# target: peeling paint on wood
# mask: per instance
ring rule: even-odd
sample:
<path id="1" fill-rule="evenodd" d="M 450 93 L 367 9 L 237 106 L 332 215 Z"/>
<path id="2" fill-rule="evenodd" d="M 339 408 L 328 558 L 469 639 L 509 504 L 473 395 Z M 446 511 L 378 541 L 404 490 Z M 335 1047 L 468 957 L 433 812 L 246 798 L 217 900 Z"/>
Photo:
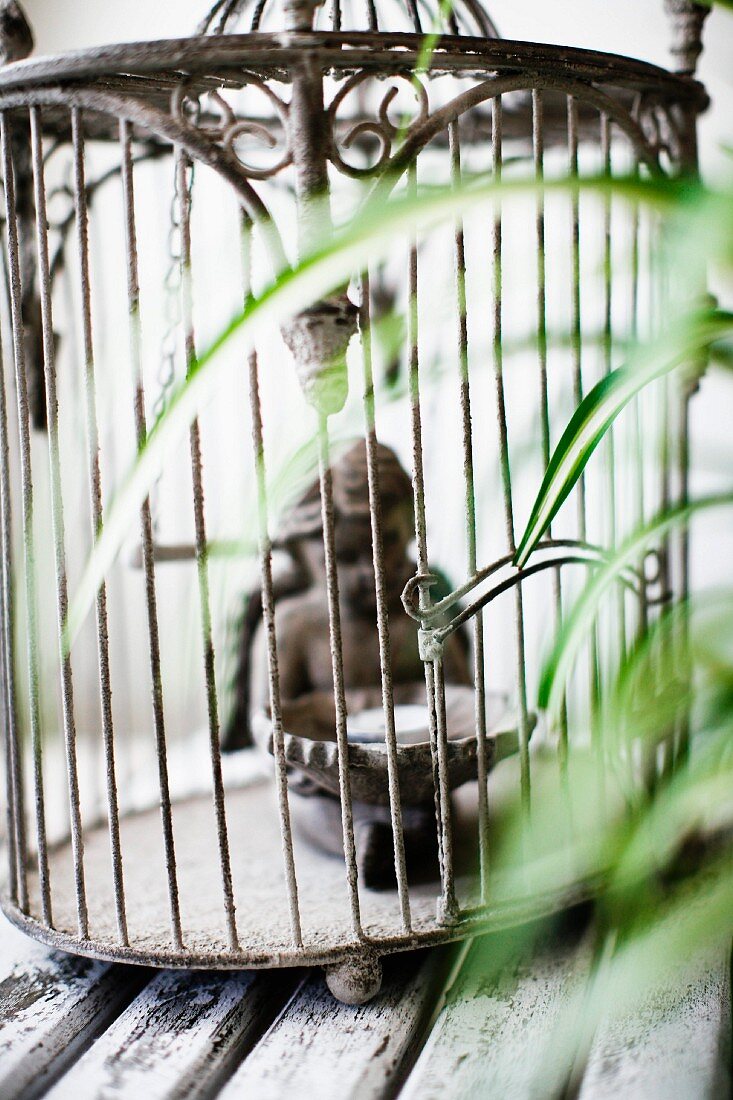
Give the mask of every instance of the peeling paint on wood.
<path id="1" fill-rule="evenodd" d="M 48 950 L 16 931 L 0 915 L 0 1096 L 18 1098 L 39 1095 L 50 1081 L 72 1063 L 89 1044 L 125 1006 L 149 976 L 145 970 L 113 966 Z"/>
<path id="2" fill-rule="evenodd" d="M 193 973 L 165 971 L 159 973 L 48 1095 L 55 1100 L 79 1100 L 79 1096 L 93 1096 L 97 1100 L 125 1097 L 151 1100 L 212 1096 L 287 1000 L 299 975 L 295 973 L 256 975 L 250 971 L 224 975 L 214 972 Z"/>
<path id="3" fill-rule="evenodd" d="M 543 1100 L 562 1091 L 568 1066 L 557 1056 L 558 1038 L 573 1022 L 564 1009 L 580 1003 L 590 967 L 590 938 L 544 934 L 532 948 L 532 933 L 521 929 L 473 940 L 457 966 L 455 949 L 441 949 L 388 959 L 383 992 L 367 1005 L 355 1007 L 338 1004 L 326 990 L 322 972 L 239 973 L 162 971 L 152 979 L 144 968 L 113 966 L 49 951 L 0 921 L 0 1097 L 28 1099 L 46 1094 L 56 1100 L 182 1099 L 219 1095 L 225 1100 L 312 1097 L 316 1100 L 386 1100 L 399 1094 L 402 1100 L 500 1097 Z M 715 1100 L 730 1093 L 731 1015 L 730 954 L 726 952 L 669 978 L 668 986 L 653 993 L 631 1015 L 602 1021 L 592 1044 L 579 1089 L 579 1100 Z M 458 970 L 446 993 L 442 994 L 452 965 Z"/>
<path id="4" fill-rule="evenodd" d="M 315 973 L 306 980 L 284 1012 L 237 1071 L 223 1092 L 220 1100 L 250 1100 L 280 1100 L 284 1097 L 317 1096 L 319 1100 L 371 1100 L 394 1095 L 398 1085 L 408 1071 L 447 978 L 453 952 L 443 949 L 388 960 L 385 964 L 385 979 L 381 993 L 366 1005 L 350 1006 L 336 1002 L 326 988 L 322 975 Z"/>
<path id="5" fill-rule="evenodd" d="M 601 1023 L 590 1052 L 578 1100 L 615 1100 L 618 1096 L 628 1100 L 714 1100 L 731 1095 L 731 1006 L 730 951 L 713 961 L 708 960 L 697 968 L 697 972 L 684 976 L 677 973 L 666 988 L 658 990 L 630 1015 Z"/>
<path id="6" fill-rule="evenodd" d="M 533 952 L 526 932 L 516 932 L 483 937 L 474 941 L 457 976 L 447 994 L 445 1004 L 399 1100 L 444 1100 L 448 1096 L 467 1098 L 505 1097 L 517 1100 L 554 1096 L 564 1085 L 564 1067 L 553 1054 L 551 1039 L 568 996 L 585 982 L 590 966 L 590 943 L 584 938 L 573 937 L 569 943 L 545 937 Z"/>

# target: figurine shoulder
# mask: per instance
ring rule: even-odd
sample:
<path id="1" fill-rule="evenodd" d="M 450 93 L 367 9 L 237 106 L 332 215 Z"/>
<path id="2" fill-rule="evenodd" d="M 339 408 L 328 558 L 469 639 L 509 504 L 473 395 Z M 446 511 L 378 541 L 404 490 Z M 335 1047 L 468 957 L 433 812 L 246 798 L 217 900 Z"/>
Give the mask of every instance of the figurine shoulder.
<path id="1" fill-rule="evenodd" d="M 328 622 L 328 611 L 326 597 L 324 592 L 315 588 L 309 588 L 297 594 L 287 596 L 277 601 L 275 609 L 276 626 L 278 631 L 285 630 L 290 634 L 295 631 L 308 630 L 321 627 Z"/>
<path id="2" fill-rule="evenodd" d="M 328 607 L 325 594 L 316 588 L 305 588 L 304 591 L 278 600 L 275 606 L 275 618 L 284 624 L 292 625 L 301 621 L 305 624 L 320 624 L 328 621 Z"/>

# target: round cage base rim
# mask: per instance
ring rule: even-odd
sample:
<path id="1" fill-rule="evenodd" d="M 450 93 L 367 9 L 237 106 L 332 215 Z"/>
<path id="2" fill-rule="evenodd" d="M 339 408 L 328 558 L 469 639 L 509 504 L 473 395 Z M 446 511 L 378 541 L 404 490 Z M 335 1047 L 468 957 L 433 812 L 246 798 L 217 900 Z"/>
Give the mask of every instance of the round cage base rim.
<path id="1" fill-rule="evenodd" d="M 469 937 L 490 934 L 552 916 L 590 899 L 604 876 L 596 875 L 538 897 L 511 900 L 464 914 L 456 920 L 434 928 L 388 938 L 362 938 L 326 951 L 305 947 L 271 953 L 248 951 L 240 946 L 239 950 L 203 952 L 183 948 L 179 950 L 165 948 L 155 952 L 122 944 L 112 944 L 90 938 L 86 939 L 45 926 L 36 918 L 24 912 L 4 892 L 0 894 L 0 910 L 13 925 L 25 934 L 48 947 L 99 961 L 169 969 L 213 970 L 276 969 L 309 966 L 331 967 L 346 964 L 361 956 L 370 955 L 379 958 L 401 952 L 458 942 Z"/>

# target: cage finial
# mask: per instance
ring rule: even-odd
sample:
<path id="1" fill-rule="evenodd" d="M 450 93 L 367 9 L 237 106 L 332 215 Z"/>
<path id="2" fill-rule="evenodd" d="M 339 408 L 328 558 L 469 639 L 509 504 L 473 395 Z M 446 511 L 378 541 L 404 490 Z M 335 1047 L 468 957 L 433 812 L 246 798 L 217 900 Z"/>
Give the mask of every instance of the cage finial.
<path id="1" fill-rule="evenodd" d="M 0 63 L 7 64 L 28 57 L 34 48 L 34 40 L 31 28 L 20 4 L 15 0 L 4 0 L 0 5 Z"/>
<path id="2" fill-rule="evenodd" d="M 703 49 L 702 38 L 703 24 L 710 11 L 709 6 L 685 0 L 665 0 L 665 9 L 670 19 L 672 27 L 672 41 L 670 47 L 670 52 L 675 62 L 675 66 L 678 73 L 691 76 L 695 74 L 698 59 Z"/>
<path id="3" fill-rule="evenodd" d="M 303 31 L 312 29 L 316 9 L 322 4 L 323 0 L 282 0 L 282 4 L 288 29 Z"/>

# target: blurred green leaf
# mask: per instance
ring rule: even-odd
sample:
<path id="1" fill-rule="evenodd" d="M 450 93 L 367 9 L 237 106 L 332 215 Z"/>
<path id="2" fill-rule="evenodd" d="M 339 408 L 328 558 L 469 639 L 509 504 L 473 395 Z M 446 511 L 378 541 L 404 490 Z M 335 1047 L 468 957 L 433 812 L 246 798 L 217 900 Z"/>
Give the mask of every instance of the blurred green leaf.
<path id="1" fill-rule="evenodd" d="M 733 504 L 733 491 L 700 498 L 687 504 L 668 509 L 634 532 L 623 544 L 608 563 L 599 568 L 588 583 L 559 632 L 549 659 L 545 663 L 541 677 L 538 695 L 539 705 L 547 710 L 552 718 L 560 713 L 566 681 L 579 652 L 598 613 L 600 604 L 610 587 L 618 580 L 624 569 L 638 561 L 649 547 L 675 528 L 687 525 L 695 514 L 709 509 Z"/>

